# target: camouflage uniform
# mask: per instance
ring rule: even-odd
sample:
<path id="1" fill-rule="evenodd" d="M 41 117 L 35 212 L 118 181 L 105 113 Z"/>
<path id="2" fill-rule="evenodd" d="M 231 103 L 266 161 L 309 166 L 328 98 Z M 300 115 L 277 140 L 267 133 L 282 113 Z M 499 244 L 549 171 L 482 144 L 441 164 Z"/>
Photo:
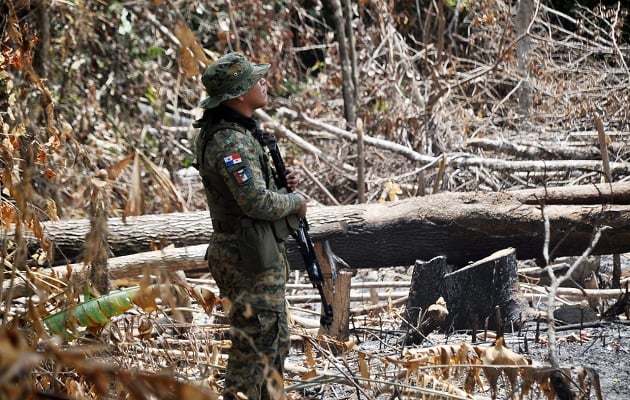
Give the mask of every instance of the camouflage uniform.
<path id="1" fill-rule="evenodd" d="M 211 121 L 199 120 L 195 126 L 202 128 L 195 143 L 200 174 L 203 180 L 214 231 L 211 237 L 207 254 L 210 271 L 216 281 L 222 296 L 229 299 L 232 341 L 225 380 L 225 398 L 236 398 L 234 394 L 241 392 L 250 399 L 270 399 L 265 382 L 272 382 L 284 397 L 282 378 L 283 362 L 289 351 L 289 338 L 285 300 L 285 290 L 288 267 L 284 245 L 287 233 L 278 233 L 273 228 L 274 224 L 297 212 L 302 205 L 298 194 L 279 192 L 274 181 L 270 162 L 264 149 L 254 120 L 244 117 L 225 106 L 221 105 L 212 111 L 214 116 Z M 251 236 L 262 236 L 262 249 L 250 246 L 260 238 Z"/>

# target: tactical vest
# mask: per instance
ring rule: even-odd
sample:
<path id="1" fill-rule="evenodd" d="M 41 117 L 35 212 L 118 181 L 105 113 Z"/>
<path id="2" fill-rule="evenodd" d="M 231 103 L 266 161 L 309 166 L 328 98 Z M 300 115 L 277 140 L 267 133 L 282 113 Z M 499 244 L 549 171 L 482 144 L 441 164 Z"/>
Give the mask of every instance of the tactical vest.
<path id="1" fill-rule="evenodd" d="M 233 233 L 238 219 L 243 216 L 242 210 L 240 209 L 218 171 L 214 169 L 221 167 L 215 164 L 208 167 L 205 158 L 206 148 L 213 139 L 215 134 L 219 131 L 224 130 L 234 130 L 244 134 L 253 134 L 249 129 L 237 123 L 222 120 L 217 124 L 215 124 L 210 127 L 203 127 L 200 132 L 195 141 L 195 150 L 196 156 L 199 166 L 199 171 L 203 181 L 208 204 L 211 211 L 213 226 L 216 231 L 229 233 Z M 259 159 L 267 188 L 272 190 L 276 189 L 268 158 L 263 147 Z"/>
<path id="2" fill-rule="evenodd" d="M 241 133 L 246 134 L 251 132 L 240 124 L 222 121 L 209 129 L 203 128 L 195 142 L 197 159 L 199 160 L 199 169 L 203 182 L 215 232 L 235 234 L 243 264 L 251 270 L 257 268 L 269 268 L 282 262 L 284 250 L 283 244 L 287 237 L 297 229 L 299 222 L 297 216 L 293 215 L 273 221 L 257 220 L 245 216 L 230 192 L 222 177 L 216 169 L 223 166 L 215 163 L 208 167 L 205 158 L 206 148 L 213 139 L 215 134 L 221 130 L 235 130 Z M 268 190 L 278 190 L 273 178 L 273 173 L 261 139 L 257 140 L 261 147 L 259 159 Z"/>

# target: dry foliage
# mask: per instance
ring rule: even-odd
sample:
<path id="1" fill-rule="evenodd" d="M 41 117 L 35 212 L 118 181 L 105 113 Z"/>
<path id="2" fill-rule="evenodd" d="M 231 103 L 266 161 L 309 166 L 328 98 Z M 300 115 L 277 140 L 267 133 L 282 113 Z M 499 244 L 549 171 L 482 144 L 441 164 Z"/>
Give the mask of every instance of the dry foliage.
<path id="1" fill-rule="evenodd" d="M 46 241 L 39 221 L 90 217 L 94 225 L 85 250 L 86 265 L 106 266 L 106 218 L 205 208 L 199 185 L 185 173 L 192 163 L 191 143 L 195 133 L 191 126 L 202 91 L 197 74 L 228 49 L 242 51 L 262 62 L 270 62 L 270 129 L 298 132 L 303 141 L 284 139 L 286 158 L 305 173 L 309 196 L 327 205 L 358 202 L 356 132 L 346 132 L 342 98 L 343 78 L 330 10 L 315 1 L 174 1 L 132 2 L 82 1 L 32 2 L 9 0 L 0 5 L 1 46 L 0 51 L 0 260 L 5 269 L 0 282 L 5 291 L 0 338 L 0 391 L 2 398 L 215 398 L 224 362 L 224 329 L 207 288 L 186 291 L 195 314 L 212 316 L 206 323 L 168 322 L 169 332 L 158 319 L 178 302 L 167 293 L 153 294 L 157 309 L 146 311 L 136 306 L 121 313 L 94 311 L 93 317 L 106 316 L 84 335 L 62 342 L 46 328 L 46 318 L 106 291 L 107 282 L 74 282 L 70 273 L 52 278 L 45 286 L 29 268 L 45 264 L 55 244 Z M 535 1 L 533 9 L 519 11 L 508 1 L 446 2 L 418 2 L 373 0 L 352 3 L 351 17 L 357 68 L 356 109 L 368 146 L 364 161 L 366 201 L 391 200 L 446 190 L 498 190 L 539 185 L 561 185 L 627 179 L 630 87 L 627 40 L 621 35 L 627 8 L 578 9 L 572 17 Z M 390 355 L 303 334 L 309 371 L 292 388 L 340 381 L 368 398 L 384 394 L 420 393 L 427 398 L 465 398 L 489 385 L 491 392 L 499 390 L 500 375 L 507 377 L 509 389 L 524 395 L 532 387 L 549 397 L 548 375 L 529 360 L 510 353 L 499 340 L 494 347 L 443 346 Z M 12 299 L 11 281 L 26 280 L 36 296 Z M 41 250 L 28 255 L 25 236 L 40 238 Z M 336 364 L 343 378 L 319 372 L 320 363 Z M 595 379 L 592 373 L 580 371 L 580 386 Z M 366 321 L 367 328 L 378 324 L 380 316 Z M 330 351 L 340 347 L 341 360 Z M 172 285 L 171 278 L 154 283 Z"/>

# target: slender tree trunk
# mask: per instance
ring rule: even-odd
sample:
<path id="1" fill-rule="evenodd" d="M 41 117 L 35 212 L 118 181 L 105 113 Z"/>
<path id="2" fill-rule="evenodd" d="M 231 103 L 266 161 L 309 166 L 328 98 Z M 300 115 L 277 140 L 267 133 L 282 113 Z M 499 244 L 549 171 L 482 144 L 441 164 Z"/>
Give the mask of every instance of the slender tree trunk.
<path id="1" fill-rule="evenodd" d="M 356 121 L 355 105 L 356 101 L 354 97 L 355 90 L 353 82 L 350 58 L 348 44 L 346 37 L 343 12 L 340 0 L 329 0 L 333 13 L 337 38 L 339 49 L 340 60 L 342 68 L 343 84 L 344 109 L 347 128 L 353 132 Z"/>
<path id="2" fill-rule="evenodd" d="M 365 153 L 364 132 L 364 128 L 362 120 L 358 118 L 356 127 L 357 135 L 357 195 L 359 203 L 365 203 L 366 199 L 365 190 L 366 190 L 365 183 Z"/>
<path id="3" fill-rule="evenodd" d="M 48 12 L 50 0 L 39 0 L 34 3 L 35 11 L 37 18 L 37 25 L 38 39 L 37 50 L 35 55 L 34 66 L 39 76 L 43 78 L 48 78 L 48 73 L 50 60 L 49 49 L 51 48 L 50 41 L 50 16 Z"/>
<path id="4" fill-rule="evenodd" d="M 532 0 L 520 0 L 517 13 L 515 26 L 517 36 L 525 35 L 519 41 L 516 48 L 517 52 L 517 66 L 521 74 L 522 81 L 519 94 L 519 101 L 520 111 L 523 116 L 529 116 L 531 104 L 531 88 L 529 82 L 529 74 L 528 70 L 529 62 L 529 54 L 531 46 L 531 41 L 527 33 L 527 30 L 531 21 L 533 10 Z"/>
<path id="5" fill-rule="evenodd" d="M 349 57 L 352 76 L 353 89 L 354 107 L 359 102 L 359 76 L 357 62 L 355 38 L 354 37 L 354 30 L 352 24 L 353 15 L 352 8 L 352 0 L 345 0 L 345 22 L 347 38 L 349 50 Z"/>

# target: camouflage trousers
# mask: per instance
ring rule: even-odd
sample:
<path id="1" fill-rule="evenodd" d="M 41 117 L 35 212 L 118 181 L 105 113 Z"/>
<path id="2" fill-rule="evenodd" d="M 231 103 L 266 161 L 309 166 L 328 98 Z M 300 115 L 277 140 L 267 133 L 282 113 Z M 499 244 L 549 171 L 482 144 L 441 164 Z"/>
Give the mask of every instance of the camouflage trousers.
<path id="1" fill-rule="evenodd" d="M 276 265 L 266 268 L 243 264 L 234 235 L 213 234 L 208 251 L 208 262 L 211 273 L 220 289 L 222 298 L 229 300 L 229 313 L 231 321 L 230 333 L 232 345 L 228 353 L 228 362 L 225 381 L 225 399 L 235 399 L 238 391 L 251 400 L 276 400 L 285 398 L 282 377 L 284 359 L 288 354 L 290 344 L 285 299 L 285 292 L 288 263 L 283 247 L 280 261 Z"/>
<path id="2" fill-rule="evenodd" d="M 228 354 L 228 362 L 225 380 L 224 399 L 242 399 L 239 392 L 250 400 L 286 400 L 283 384 L 283 364 L 289 350 L 289 337 L 286 308 L 282 313 L 268 310 L 244 309 L 235 309 L 232 314 L 230 336 L 233 343 Z"/>

